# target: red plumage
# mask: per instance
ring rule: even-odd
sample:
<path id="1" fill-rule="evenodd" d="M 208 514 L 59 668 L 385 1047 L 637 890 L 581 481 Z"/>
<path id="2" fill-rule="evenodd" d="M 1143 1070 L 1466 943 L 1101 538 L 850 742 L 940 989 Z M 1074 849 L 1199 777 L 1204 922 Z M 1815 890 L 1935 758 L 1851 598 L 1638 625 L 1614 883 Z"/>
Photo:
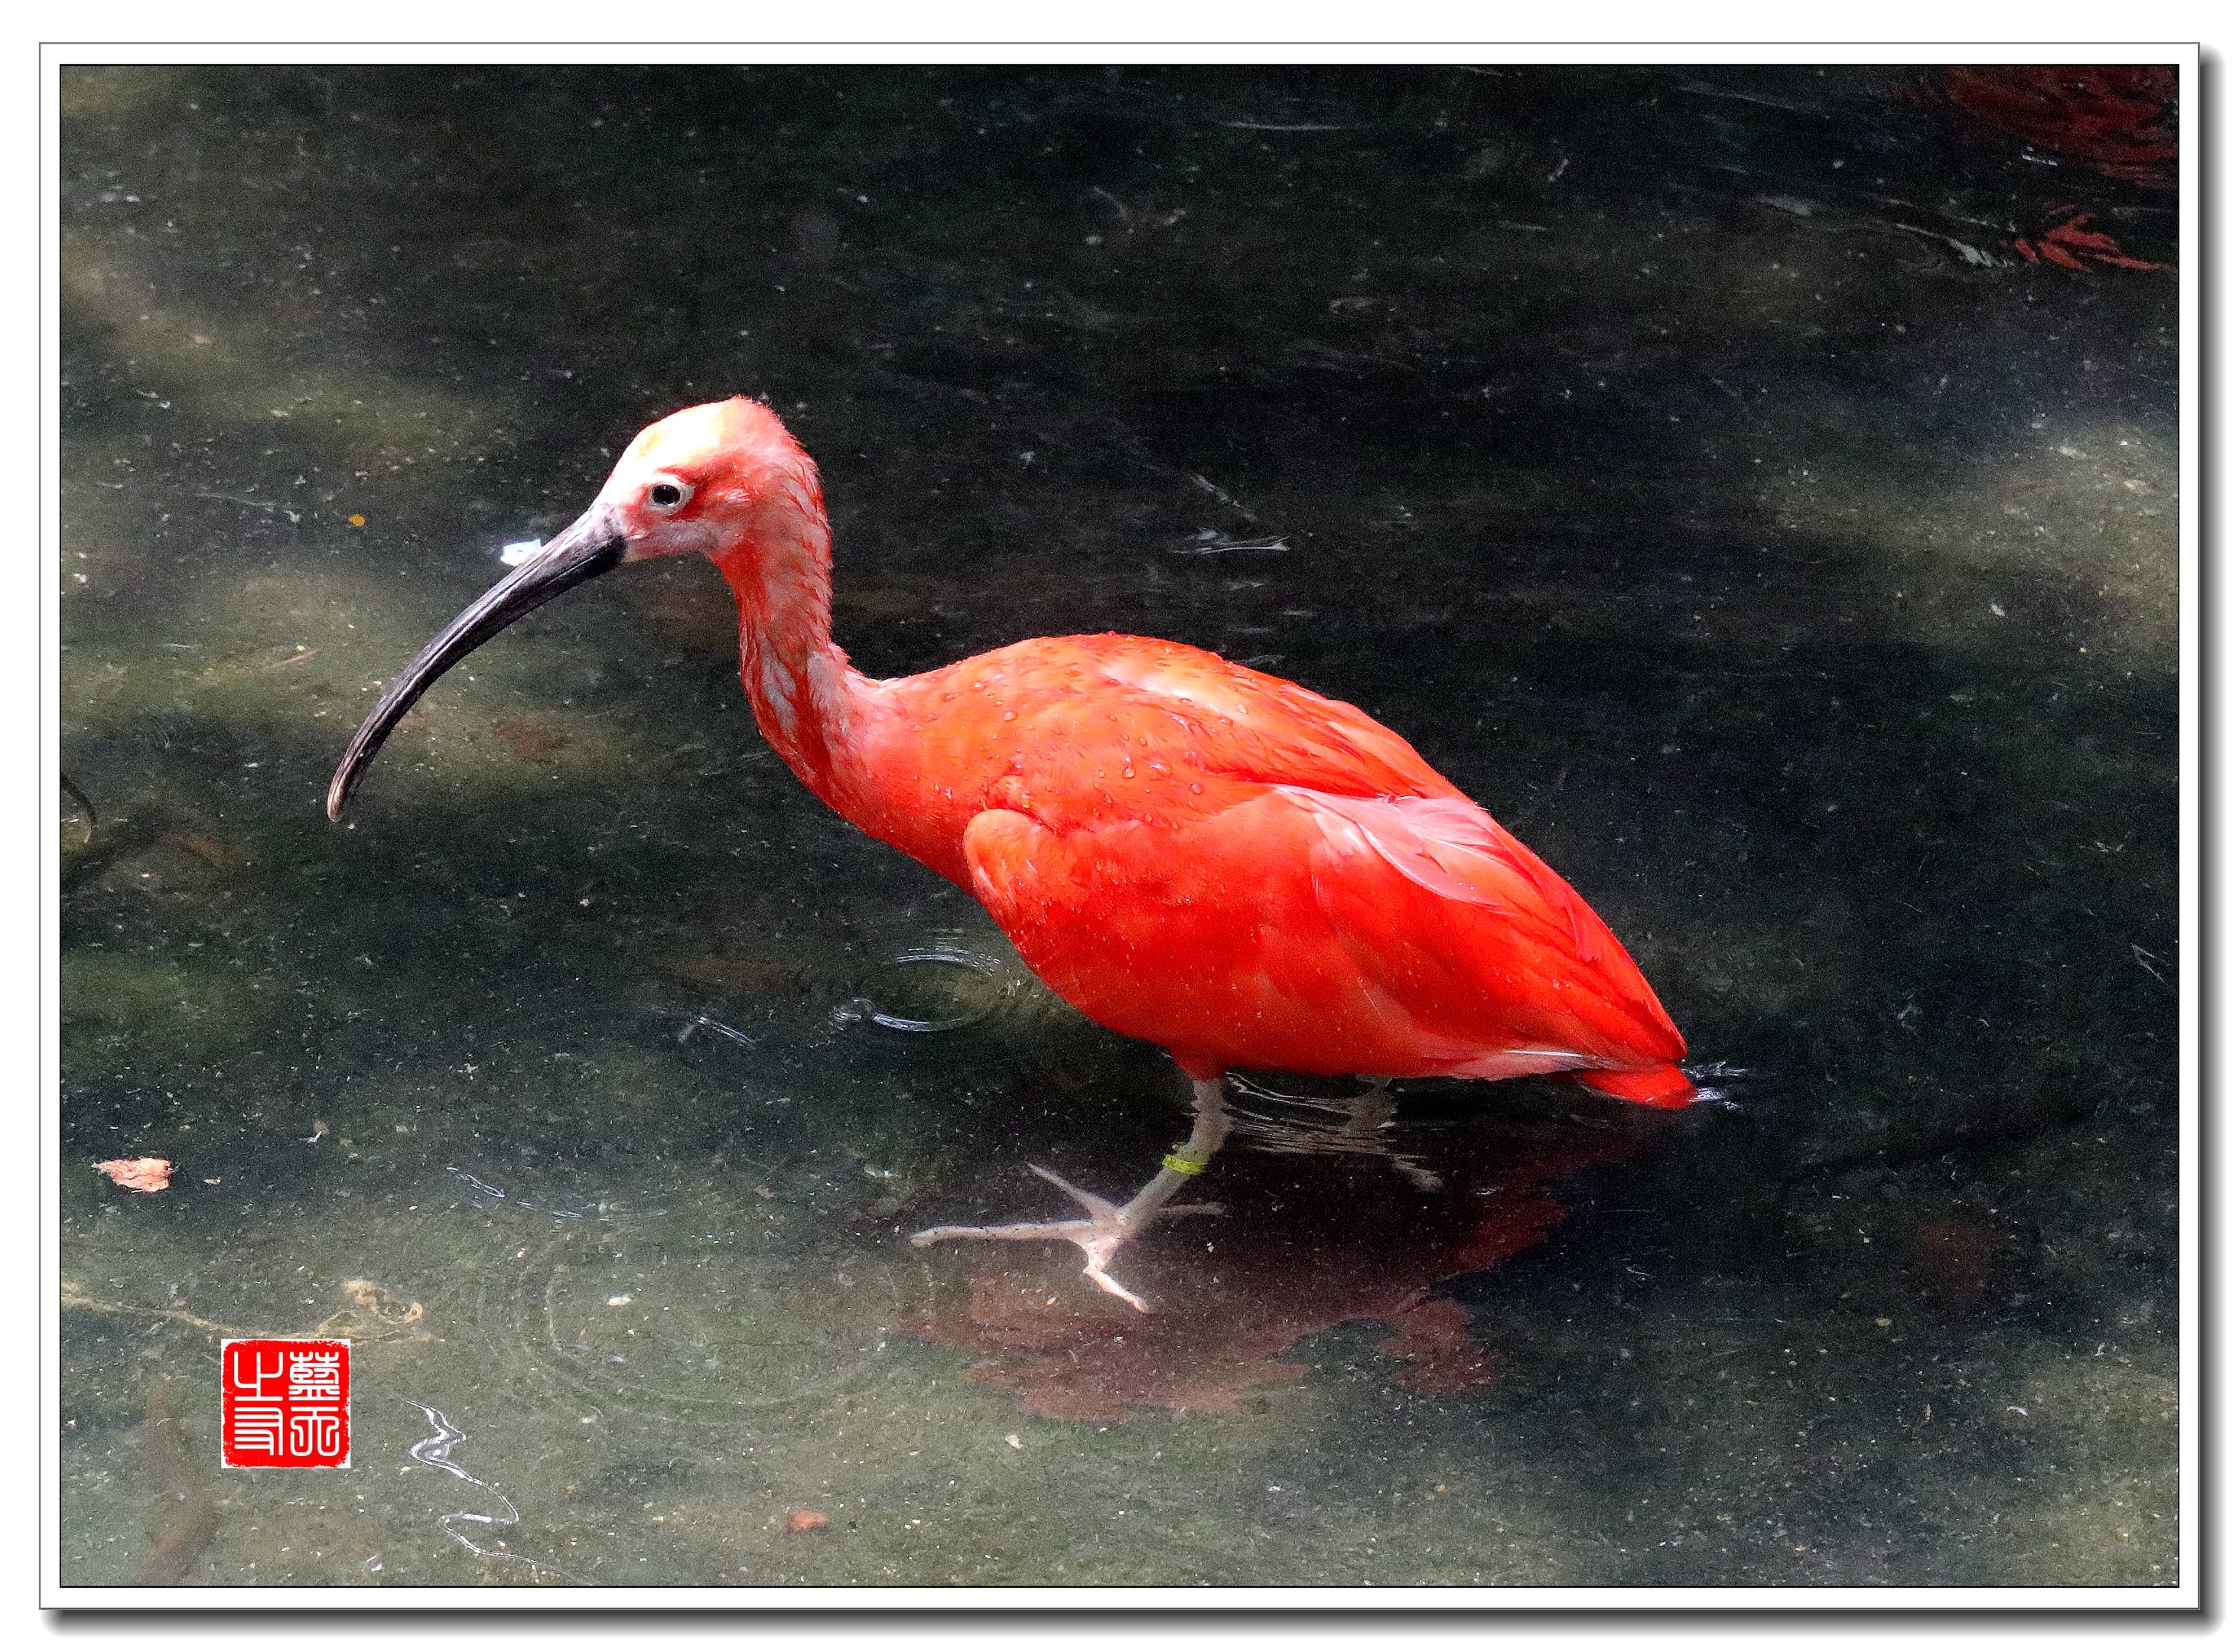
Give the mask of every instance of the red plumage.
<path id="1" fill-rule="evenodd" d="M 1212 1159 L 1227 1130 L 1219 1081 L 1229 1065 L 1326 1073 L 1496 1078 L 1566 1071 L 1610 1094 L 1664 1107 L 1693 1100 L 1679 1036 L 1624 947 L 1573 890 L 1392 732 L 1354 707 L 1185 645 L 1113 634 L 1029 640 L 913 677 L 878 681 L 856 672 L 829 636 L 829 532 L 814 466 L 767 408 L 739 399 L 683 410 L 639 435 L 586 514 L 454 621 L 391 686 L 350 745 L 329 793 L 333 816 L 395 720 L 435 677 L 524 612 L 619 563 L 692 551 L 709 555 L 735 593 L 741 620 L 741 678 L 763 735 L 815 793 L 853 822 L 975 893 L 1038 976 L 1096 1022 L 1166 1046 L 1196 1084 L 1197 1129 L 1125 1208 L 1066 1186 L 1090 1217 L 997 1229 L 928 1229 L 916 1243 L 950 1237 L 1064 1237 L 1082 1246 L 1097 1284 L 1137 1304 L 1102 1264 L 1153 1216 Z"/>

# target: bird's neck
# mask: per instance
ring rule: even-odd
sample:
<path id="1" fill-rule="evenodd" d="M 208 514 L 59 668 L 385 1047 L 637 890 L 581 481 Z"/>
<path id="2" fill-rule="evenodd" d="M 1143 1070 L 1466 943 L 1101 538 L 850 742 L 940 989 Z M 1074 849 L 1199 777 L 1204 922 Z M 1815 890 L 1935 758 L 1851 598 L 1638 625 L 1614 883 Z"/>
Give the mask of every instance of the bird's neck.
<path id="1" fill-rule="evenodd" d="M 741 675 L 760 730 L 770 745 L 814 793 L 838 806 L 854 713 L 870 686 L 830 638 L 830 535 L 821 520 L 799 521 L 754 544 L 716 554 L 713 560 L 735 594 L 741 618 Z"/>

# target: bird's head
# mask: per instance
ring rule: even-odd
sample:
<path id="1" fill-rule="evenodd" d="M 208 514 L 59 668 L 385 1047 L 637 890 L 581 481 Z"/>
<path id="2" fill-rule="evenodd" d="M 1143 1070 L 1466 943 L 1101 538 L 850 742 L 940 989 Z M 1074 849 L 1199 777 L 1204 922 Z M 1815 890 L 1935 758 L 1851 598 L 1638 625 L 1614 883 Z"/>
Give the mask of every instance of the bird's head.
<path id="1" fill-rule="evenodd" d="M 635 561 L 690 552 L 713 555 L 745 551 L 813 522 L 821 529 L 823 512 L 815 466 L 772 410 L 758 401 L 737 397 L 681 410 L 645 428 L 624 452 L 581 524 L 621 539 L 621 561 Z"/>
<path id="2" fill-rule="evenodd" d="M 392 682 L 353 737 L 330 783 L 326 806 L 329 819 L 338 819 L 352 790 L 395 725 L 435 680 L 483 642 L 555 596 L 625 563 L 697 551 L 721 561 L 787 552 L 787 561 L 827 568 L 823 510 L 815 466 L 768 408 L 742 397 L 681 409 L 647 428 L 630 443 L 588 511 L 503 577 L 446 627 Z"/>

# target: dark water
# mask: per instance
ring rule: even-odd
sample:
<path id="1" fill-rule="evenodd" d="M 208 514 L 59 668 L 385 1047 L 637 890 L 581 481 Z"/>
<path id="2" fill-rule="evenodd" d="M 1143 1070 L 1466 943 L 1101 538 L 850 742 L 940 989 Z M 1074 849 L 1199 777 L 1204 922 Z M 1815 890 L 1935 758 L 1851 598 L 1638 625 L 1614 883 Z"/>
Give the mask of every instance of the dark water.
<path id="1" fill-rule="evenodd" d="M 63 830 L 63 1581 L 71 1583 L 2160 1584 L 2176 1581 L 2176 322 L 2170 272 L 2016 249 L 2082 213 L 2134 265 L 2174 258 L 2173 194 L 2026 144 L 1912 70 L 529 70 L 329 68 L 64 72 L 63 752 L 81 803 Z M 1198 642 L 1361 705 L 1399 731 L 1571 879 L 1625 939 L 1729 1100 L 1664 1117 L 1551 1082 L 1405 1084 L 1345 1111 L 1336 1086 L 1257 1075 L 1244 1137 L 1206 1180 L 1229 1214 L 1161 1228 L 1118 1269 L 1163 1310 L 1140 1319 L 1042 1246 L 907 1248 L 915 1227 L 1058 1212 L 1028 1160 L 1113 1194 L 1139 1183 L 1186 1114 L 1164 1058 L 1088 1025 L 1027 979 L 971 900 L 823 812 L 759 742 L 735 680 L 729 601 L 704 566 L 632 568 L 528 620 L 435 691 L 375 767 L 347 830 L 320 817 L 325 777 L 376 683 L 498 573 L 497 549 L 568 521 L 648 419 L 733 391 L 767 396 L 821 461 L 838 537 L 838 637 L 873 673 L 903 673 L 1024 635 L 1117 628 Z M 322 1474 L 216 1468 L 216 1341 L 324 1327 L 356 1339 L 355 1466 Z M 83 1166 L 143 1154 L 178 1165 L 166 1193 L 124 1193 Z"/>

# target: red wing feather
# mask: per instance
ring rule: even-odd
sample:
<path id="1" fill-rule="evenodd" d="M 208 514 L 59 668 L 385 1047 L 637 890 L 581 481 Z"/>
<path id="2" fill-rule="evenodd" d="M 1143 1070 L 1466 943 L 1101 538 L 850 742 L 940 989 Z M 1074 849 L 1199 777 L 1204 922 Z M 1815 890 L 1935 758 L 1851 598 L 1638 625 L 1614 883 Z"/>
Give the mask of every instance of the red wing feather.
<path id="1" fill-rule="evenodd" d="M 1568 1049 L 1592 1060 L 1629 1065 L 1676 1060 L 1684 1047 L 1645 979 L 1600 919 L 1568 885 L 1481 810 L 1462 799 L 1363 799 L 1334 797 L 1284 788 L 1319 817 L 1323 829 L 1312 871 L 1324 909 L 1361 967 L 1401 992 L 1412 1012 L 1441 1032 L 1475 1025 L 1498 1046 Z"/>
<path id="2" fill-rule="evenodd" d="M 1458 792 L 1400 736 L 1351 704 L 1325 698 L 1286 680 L 1263 673 L 1186 645 L 1113 635 L 1092 640 L 1100 648 L 1099 667 L 1108 680 L 1137 691 L 1146 704 L 1187 728 L 1187 744 L 1206 772 L 1276 786 L 1301 786 L 1339 795 L 1458 797 Z"/>

